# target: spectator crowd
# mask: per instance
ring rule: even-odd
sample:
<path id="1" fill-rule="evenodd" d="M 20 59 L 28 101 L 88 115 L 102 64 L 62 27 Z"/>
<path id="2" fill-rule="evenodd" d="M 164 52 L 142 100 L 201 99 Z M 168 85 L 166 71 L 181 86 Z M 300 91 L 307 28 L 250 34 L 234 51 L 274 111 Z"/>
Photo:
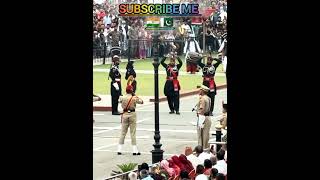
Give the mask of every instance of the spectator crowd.
<path id="1" fill-rule="evenodd" d="M 135 180 L 139 179 L 144 180 L 227 180 L 227 148 L 225 144 L 218 152 L 215 152 L 212 147 L 210 150 L 205 150 L 199 145 L 193 149 L 193 151 L 191 147 L 186 147 L 184 154 L 175 155 L 167 159 L 162 160 L 160 163 L 154 164 L 150 167 L 147 163 L 142 163 L 139 167 L 137 173 L 132 172 L 127 176 L 131 180 Z"/>
<path id="2" fill-rule="evenodd" d="M 138 59 L 143 59 L 151 57 L 152 36 L 152 32 L 145 30 L 145 17 L 118 17 L 118 3 L 123 3 L 120 1 L 110 3 L 110 1 L 105 1 L 104 3 L 98 4 L 93 1 L 93 48 L 95 57 L 101 57 L 103 54 L 103 49 L 105 45 L 108 53 L 112 45 L 112 41 L 118 40 L 119 45 L 122 50 L 122 55 L 127 56 L 130 54 L 131 58 Z M 204 18 L 204 27 L 202 23 L 195 23 L 196 18 L 192 17 L 175 18 L 175 30 L 160 32 L 161 48 L 162 55 L 166 55 L 173 50 L 177 51 L 178 55 L 183 55 L 186 42 L 190 37 L 190 35 L 194 36 L 196 41 L 198 42 L 203 53 L 208 52 L 218 52 L 225 38 L 224 34 L 227 32 L 227 4 L 226 0 L 209 0 L 201 2 L 196 0 L 182 0 L 178 1 L 170 0 L 163 0 L 163 3 L 178 3 L 182 4 L 195 3 L 200 3 L 200 8 L 209 7 L 212 12 L 209 16 Z M 124 3 L 150 3 L 150 0 L 130 0 Z M 112 38 L 116 37 L 109 34 L 116 30 L 118 38 L 114 39 Z M 205 42 L 203 42 L 203 27 L 205 30 Z M 175 43 L 166 42 L 165 40 L 175 40 Z M 129 43 L 128 39 L 132 39 L 134 40 Z M 128 46 L 130 46 L 130 53 L 128 50 Z M 203 45 L 205 45 L 205 49 L 203 49 Z M 141 41 L 135 41 L 139 39 Z"/>

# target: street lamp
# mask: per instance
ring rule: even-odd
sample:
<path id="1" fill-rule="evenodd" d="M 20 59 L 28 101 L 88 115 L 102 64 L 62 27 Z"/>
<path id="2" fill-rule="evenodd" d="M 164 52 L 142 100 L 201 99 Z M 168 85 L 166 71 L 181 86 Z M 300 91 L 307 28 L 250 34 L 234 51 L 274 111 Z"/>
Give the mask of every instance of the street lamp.
<path id="1" fill-rule="evenodd" d="M 159 59 L 159 36 L 161 36 L 157 33 L 156 33 L 152 35 L 153 37 L 153 47 L 152 51 L 154 60 L 153 62 L 154 70 L 154 84 L 155 102 L 154 100 L 155 108 L 155 126 L 154 137 L 155 143 L 153 144 L 154 148 L 155 149 L 151 151 L 152 153 L 152 164 L 157 163 L 163 159 L 163 152 L 165 151 L 161 150 L 162 143 L 161 145 L 160 141 L 161 137 L 160 135 L 159 126 L 159 85 L 158 68 L 160 64 Z"/>

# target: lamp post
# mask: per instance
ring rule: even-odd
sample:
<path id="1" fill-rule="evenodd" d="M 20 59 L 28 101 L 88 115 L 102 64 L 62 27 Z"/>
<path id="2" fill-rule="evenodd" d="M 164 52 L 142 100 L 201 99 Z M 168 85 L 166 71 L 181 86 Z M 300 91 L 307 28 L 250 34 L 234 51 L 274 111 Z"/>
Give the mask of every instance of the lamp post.
<path id="1" fill-rule="evenodd" d="M 159 34 L 157 33 L 155 34 L 153 34 L 153 47 L 152 51 L 154 59 L 153 63 L 154 69 L 154 84 L 155 102 L 154 100 L 155 108 L 155 126 L 154 137 L 155 143 L 153 144 L 154 148 L 155 149 L 151 151 L 152 155 L 152 162 L 153 164 L 158 162 L 162 160 L 163 158 L 163 152 L 165 151 L 161 150 L 162 143 L 161 145 L 160 141 L 161 137 L 160 135 L 159 126 L 159 85 L 158 68 L 160 64 L 159 59 Z"/>

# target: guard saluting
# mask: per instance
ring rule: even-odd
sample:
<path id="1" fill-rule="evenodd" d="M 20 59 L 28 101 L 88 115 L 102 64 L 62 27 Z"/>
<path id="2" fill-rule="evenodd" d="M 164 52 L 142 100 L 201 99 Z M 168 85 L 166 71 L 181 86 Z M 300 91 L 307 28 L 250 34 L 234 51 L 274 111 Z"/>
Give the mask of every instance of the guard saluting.
<path id="1" fill-rule="evenodd" d="M 214 79 L 215 74 L 217 67 L 221 64 L 221 60 L 220 60 L 216 58 L 208 57 L 207 59 L 207 63 L 206 65 L 202 63 L 201 62 L 201 58 L 198 62 L 198 65 L 202 68 L 203 72 L 203 85 L 207 86 L 210 89 L 207 95 L 209 96 L 211 100 L 210 111 L 209 115 L 212 116 L 213 116 L 213 112 L 215 99 L 216 91 L 216 85 Z M 214 64 L 212 64 L 213 59 L 214 60 L 218 61 Z"/>
<path id="2" fill-rule="evenodd" d="M 166 57 L 165 57 L 161 60 L 161 64 L 166 70 L 167 75 L 167 79 L 164 88 L 164 93 L 166 97 L 167 95 L 168 106 L 169 104 L 170 112 L 168 113 L 173 114 L 175 110 L 176 112 L 176 114 L 180 115 L 179 108 L 179 97 L 180 85 L 178 79 L 177 80 L 179 70 L 182 66 L 183 63 L 182 62 L 180 58 L 178 57 L 175 57 L 175 55 L 171 54 L 170 61 L 169 65 L 165 63 Z M 175 65 L 175 59 L 177 58 L 177 59 L 179 62 L 179 64 Z"/>
<path id="3" fill-rule="evenodd" d="M 110 70 L 109 75 L 112 81 L 111 82 L 111 90 L 112 108 L 112 115 L 120 115 L 120 113 L 118 111 L 118 103 L 120 95 L 122 95 L 121 82 L 121 76 L 119 68 L 119 57 L 116 55 L 115 54 L 112 58 L 113 64 Z"/>

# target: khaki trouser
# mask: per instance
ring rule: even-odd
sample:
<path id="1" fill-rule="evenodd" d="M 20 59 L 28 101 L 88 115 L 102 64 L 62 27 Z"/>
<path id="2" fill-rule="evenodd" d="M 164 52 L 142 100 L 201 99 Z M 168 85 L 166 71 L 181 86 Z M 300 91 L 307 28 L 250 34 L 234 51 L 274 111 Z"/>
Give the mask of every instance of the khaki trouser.
<path id="1" fill-rule="evenodd" d="M 197 128 L 198 141 L 198 145 L 200 145 L 205 149 L 209 148 L 209 139 L 210 135 L 211 121 L 209 116 L 206 116 L 206 118 L 204 122 L 204 127 L 201 129 Z"/>
<path id="2" fill-rule="evenodd" d="M 119 142 L 120 145 L 124 144 L 124 140 L 127 133 L 129 127 L 130 127 L 131 143 L 132 145 L 136 145 L 136 112 L 127 113 L 127 112 L 123 114 L 122 119 L 122 125 L 120 137 Z"/>

